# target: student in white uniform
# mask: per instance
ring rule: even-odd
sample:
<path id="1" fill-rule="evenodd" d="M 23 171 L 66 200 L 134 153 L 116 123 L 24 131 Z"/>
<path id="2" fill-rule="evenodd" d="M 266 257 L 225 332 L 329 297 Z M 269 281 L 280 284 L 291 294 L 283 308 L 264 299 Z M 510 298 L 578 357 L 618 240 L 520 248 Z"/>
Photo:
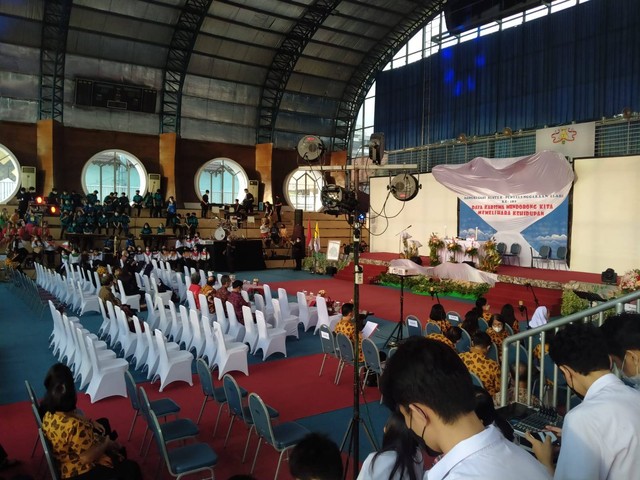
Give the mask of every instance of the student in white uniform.
<path id="1" fill-rule="evenodd" d="M 409 337 L 388 361 L 380 381 L 380 389 L 386 405 L 402 414 L 406 424 L 430 450 L 443 453 L 440 460 L 424 474 L 423 480 L 501 479 L 536 480 L 550 479 L 549 473 L 539 462 L 519 447 L 505 439 L 501 432 L 493 425 L 486 428 L 474 412 L 475 402 L 473 385 L 467 369 L 453 349 L 438 341 L 420 337 Z"/>
<path id="2" fill-rule="evenodd" d="M 612 316 L 607 319 L 602 326 L 601 329 L 607 341 L 609 355 L 614 365 L 614 369 L 623 381 L 637 390 L 640 390 L 640 314 L 630 313 L 626 313 L 618 315 Z"/>
<path id="3" fill-rule="evenodd" d="M 422 478 L 424 471 L 423 457 L 414 433 L 406 427 L 402 414 L 393 411 L 385 425 L 381 451 L 370 454 L 365 460 L 359 473 L 358 480 L 417 480 Z"/>
<path id="4" fill-rule="evenodd" d="M 549 355 L 564 375 L 568 386 L 583 400 L 581 404 L 569 411 L 565 417 L 561 432 L 561 448 L 553 479 L 566 480 L 612 480 L 638 478 L 640 471 L 640 392 L 626 385 L 611 372 L 605 337 L 602 332 L 592 324 L 577 323 L 569 325 L 557 332 L 550 344 Z M 544 443 L 533 439 L 529 434 L 528 439 L 533 443 L 536 456 L 549 470 L 553 471 L 551 442 L 548 438 Z"/>

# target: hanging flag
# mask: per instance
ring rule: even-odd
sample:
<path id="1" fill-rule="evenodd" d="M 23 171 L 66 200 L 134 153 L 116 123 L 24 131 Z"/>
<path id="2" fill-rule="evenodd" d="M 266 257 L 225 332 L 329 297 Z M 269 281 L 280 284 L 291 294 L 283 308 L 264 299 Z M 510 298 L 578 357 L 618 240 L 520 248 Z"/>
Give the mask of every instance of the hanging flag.
<path id="1" fill-rule="evenodd" d="M 319 252 L 320 250 L 320 235 L 318 223 L 317 221 L 315 225 L 314 240 L 314 248 L 315 252 Z"/>
<path id="2" fill-rule="evenodd" d="M 313 239 L 311 225 L 310 220 L 308 220 L 307 237 L 307 242 L 306 246 L 308 250 L 312 250 L 313 248 Z"/>

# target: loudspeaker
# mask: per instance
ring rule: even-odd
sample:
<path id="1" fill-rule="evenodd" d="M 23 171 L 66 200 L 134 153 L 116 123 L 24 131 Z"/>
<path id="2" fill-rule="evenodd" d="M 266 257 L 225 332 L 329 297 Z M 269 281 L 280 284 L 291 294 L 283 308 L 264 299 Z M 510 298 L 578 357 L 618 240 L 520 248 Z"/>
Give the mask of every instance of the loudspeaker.
<path id="1" fill-rule="evenodd" d="M 601 280 L 603 283 L 608 284 L 615 285 L 617 282 L 617 274 L 614 269 L 610 268 L 607 269 L 601 273 Z"/>
<path id="2" fill-rule="evenodd" d="M 92 106 L 93 100 L 93 81 L 84 79 L 76 79 L 75 100 L 75 105 Z"/>
<path id="3" fill-rule="evenodd" d="M 30 187 L 36 188 L 36 167 L 26 166 L 21 166 L 21 186 L 28 190 Z"/>
<path id="4" fill-rule="evenodd" d="M 142 100 L 141 111 L 147 113 L 156 113 L 156 103 L 157 91 L 150 89 L 143 89 L 142 94 Z"/>
<path id="5" fill-rule="evenodd" d="M 294 226 L 297 225 L 302 225 L 303 221 L 303 210 L 299 209 L 295 209 L 294 212 Z"/>
<path id="6" fill-rule="evenodd" d="M 149 175 L 148 173 L 148 180 L 147 191 L 152 193 L 152 194 L 156 192 L 157 190 L 161 189 L 161 175 L 159 174 L 154 174 L 150 173 Z"/>
<path id="7" fill-rule="evenodd" d="M 380 165 L 384 154 L 384 133 L 379 132 L 371 134 L 369 144 L 369 158 L 372 159 L 374 164 Z"/>
<path id="8" fill-rule="evenodd" d="M 254 199 L 254 204 L 258 204 L 257 203 L 259 199 L 259 181 L 257 180 L 249 180 L 247 188 L 249 192 L 253 195 Z"/>
<path id="9" fill-rule="evenodd" d="M 325 272 L 328 275 L 333 275 L 337 274 L 337 268 L 333 266 L 327 266 Z"/>

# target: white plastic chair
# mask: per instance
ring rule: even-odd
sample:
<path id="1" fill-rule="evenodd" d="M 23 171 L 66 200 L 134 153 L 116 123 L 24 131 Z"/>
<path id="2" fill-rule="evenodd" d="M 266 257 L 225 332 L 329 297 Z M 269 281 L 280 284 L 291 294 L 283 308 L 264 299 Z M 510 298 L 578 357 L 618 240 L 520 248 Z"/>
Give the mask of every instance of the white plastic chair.
<path id="1" fill-rule="evenodd" d="M 127 361 L 121 358 L 114 358 L 110 360 L 98 360 L 94 344 L 90 338 L 85 337 L 87 349 L 91 363 L 92 371 L 91 379 L 86 392 L 91 397 L 91 403 L 94 403 L 104 398 L 115 396 L 127 397 L 126 384 L 124 374 L 129 365 Z"/>
<path id="2" fill-rule="evenodd" d="M 280 328 L 267 328 L 266 322 L 263 313 L 257 310 L 256 315 L 256 323 L 258 335 L 258 338 L 255 351 L 262 350 L 263 356 L 263 361 L 269 356 L 274 353 L 279 352 L 283 353 L 285 357 L 287 356 L 286 347 L 286 338 L 287 334 L 285 330 Z"/>
<path id="3" fill-rule="evenodd" d="M 128 358 L 134 355 L 138 338 L 136 334 L 130 331 L 127 317 L 123 310 L 116 306 L 115 309 L 119 327 L 119 340 L 123 353 L 123 358 Z"/>
<path id="4" fill-rule="evenodd" d="M 234 307 L 231 303 L 227 301 L 225 306 L 226 306 L 227 315 L 229 322 L 229 329 L 228 333 L 235 342 L 242 342 L 244 337 L 245 328 L 238 320 L 235 311 Z"/>
<path id="5" fill-rule="evenodd" d="M 308 306 L 305 294 L 302 292 L 297 292 L 296 296 L 298 304 L 298 312 L 299 322 L 303 324 L 304 330 L 305 331 L 312 327 L 315 327 L 318 321 L 318 311 L 317 307 L 310 307 Z"/>
<path id="6" fill-rule="evenodd" d="M 138 294 L 132 295 L 126 295 L 121 279 L 117 281 L 119 291 L 119 295 L 122 303 L 130 306 L 131 309 L 139 311 L 140 309 L 140 297 Z"/>
<path id="7" fill-rule="evenodd" d="M 147 307 L 147 318 L 146 320 L 154 329 L 159 327 L 159 314 L 157 308 L 157 306 L 151 297 L 150 293 L 144 293 L 145 300 Z"/>
<path id="8" fill-rule="evenodd" d="M 257 326 L 253 319 L 252 313 L 250 308 L 246 306 L 242 307 L 245 331 L 244 336 L 242 342 L 248 344 L 250 353 L 254 353 L 258 338 Z"/>
<path id="9" fill-rule="evenodd" d="M 221 379 L 227 373 L 231 371 L 240 371 L 248 376 L 248 360 L 247 358 L 248 346 L 241 343 L 226 343 L 219 324 L 214 322 L 213 327 L 213 332 L 216 343 L 217 352 L 216 353 L 216 359 L 214 363 L 218 368 L 218 378 Z"/>
<path id="10" fill-rule="evenodd" d="M 174 304 L 172 302 L 168 304 L 170 316 L 171 329 L 169 333 L 169 338 L 173 340 L 174 342 L 179 343 L 181 338 L 182 332 L 182 322 L 178 319 L 175 308 Z"/>
<path id="11" fill-rule="evenodd" d="M 273 326 L 275 323 L 275 319 L 273 313 L 273 308 L 270 312 L 267 311 L 264 297 L 260 293 L 254 294 L 254 299 L 256 307 L 256 310 L 260 310 L 263 314 L 267 323 Z"/>
<path id="12" fill-rule="evenodd" d="M 193 357 L 190 352 L 180 350 L 171 352 L 167 350 L 166 340 L 160 331 L 156 329 L 154 337 L 156 342 L 159 359 L 157 374 L 160 380 L 160 386 L 159 391 L 162 392 L 165 387 L 170 384 L 177 381 L 182 381 L 187 382 L 191 387 L 193 384 L 192 373 L 191 366 L 192 368 Z"/>
<path id="13" fill-rule="evenodd" d="M 187 303 L 190 309 L 196 310 L 197 312 L 198 308 L 198 307 L 196 303 L 194 294 L 191 290 L 187 290 L 186 294 L 187 296 Z"/>
<path id="14" fill-rule="evenodd" d="M 284 288 L 278 288 L 278 299 L 280 300 L 281 310 L 286 317 L 287 315 L 294 316 L 299 316 L 299 307 L 298 303 L 290 303 L 288 298 L 288 294 Z"/>
<path id="15" fill-rule="evenodd" d="M 98 303 L 98 296 L 89 294 L 83 291 L 82 287 L 78 281 L 78 291 L 80 298 L 80 303 L 79 314 L 81 317 L 84 313 L 91 312 L 98 312 L 100 311 Z"/>
<path id="16" fill-rule="evenodd" d="M 273 316 L 273 306 L 272 302 L 273 296 L 269 285 L 267 284 L 263 284 L 264 298 L 264 302 L 266 310 L 266 313 L 271 313 Z M 265 314 L 265 320 L 268 318 Z"/>
<path id="17" fill-rule="evenodd" d="M 341 318 L 341 314 L 336 314 L 329 316 L 325 298 L 320 296 L 316 297 L 316 301 L 318 316 L 318 321 L 314 330 L 314 334 L 316 334 L 322 325 L 326 325 L 332 333 L 334 330 L 336 325 Z"/>
<path id="18" fill-rule="evenodd" d="M 195 355 L 196 359 L 201 357 L 204 353 L 205 342 L 201 325 L 200 319 L 196 310 L 189 309 L 189 318 L 192 336 L 192 341 L 188 348 L 189 351 L 195 351 Z M 206 319 L 203 323 L 207 323 Z"/>
<path id="19" fill-rule="evenodd" d="M 147 362 L 148 353 L 149 349 L 146 338 L 143 334 L 141 323 L 137 316 L 133 316 L 132 319 L 134 326 L 136 338 L 136 343 L 135 350 L 133 354 L 132 362 L 134 369 L 139 370 L 144 366 Z"/>
<path id="20" fill-rule="evenodd" d="M 107 349 L 103 342 L 97 343 L 89 336 L 84 333 L 82 328 L 75 326 L 74 328 L 77 340 L 76 346 L 79 350 L 81 360 L 78 367 L 76 376 L 80 379 L 80 390 L 84 389 L 90 382 L 92 374 L 92 365 L 88 350 L 85 342 L 85 338 L 89 338 L 93 343 L 96 351 L 96 355 L 99 362 L 109 361 L 116 358 L 116 354 L 111 350 Z"/>
<path id="21" fill-rule="evenodd" d="M 206 357 L 207 364 L 210 370 L 214 367 L 217 353 L 216 341 L 214 337 L 213 332 L 211 325 L 207 320 L 202 323 L 205 343 L 204 350 L 202 357 Z"/>
<path id="22" fill-rule="evenodd" d="M 298 340 L 298 317 L 289 316 L 284 318 L 280 309 L 280 301 L 277 299 L 273 299 L 272 301 L 274 309 L 275 321 L 275 328 L 280 328 L 285 330 L 288 336 L 295 336 Z"/>
<path id="23" fill-rule="evenodd" d="M 220 298 L 216 297 L 215 296 L 214 301 L 216 321 L 220 326 L 222 330 L 222 333 L 227 333 L 229 330 L 229 321 L 226 315 L 224 306 Z"/>
<path id="24" fill-rule="evenodd" d="M 193 340 L 193 334 L 189 317 L 189 310 L 183 305 L 179 305 L 179 313 L 180 321 L 182 325 L 182 334 L 179 340 L 180 341 L 176 340 L 181 346 L 184 345 L 185 350 L 189 350 Z"/>
<path id="25" fill-rule="evenodd" d="M 207 298 L 204 294 L 200 293 L 198 296 L 199 310 L 201 316 L 204 322 L 205 319 L 210 322 L 212 320 L 213 314 L 209 310 L 209 306 Z"/>

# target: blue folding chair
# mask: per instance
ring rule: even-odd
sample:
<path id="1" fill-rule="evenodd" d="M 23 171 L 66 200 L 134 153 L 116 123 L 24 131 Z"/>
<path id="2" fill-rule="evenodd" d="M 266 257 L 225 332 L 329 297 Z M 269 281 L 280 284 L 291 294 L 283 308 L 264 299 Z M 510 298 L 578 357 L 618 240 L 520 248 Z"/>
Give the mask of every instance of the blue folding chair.
<path id="1" fill-rule="evenodd" d="M 422 326 L 420 321 L 417 316 L 411 315 L 406 316 L 406 323 L 409 337 L 414 336 L 422 336 Z"/>
<path id="2" fill-rule="evenodd" d="M 456 344 L 456 350 L 460 353 L 469 352 L 471 345 L 471 338 L 468 332 L 464 328 L 460 328 L 462 335 L 460 339 Z"/>
<path id="3" fill-rule="evenodd" d="M 442 332 L 440 326 L 432 322 L 428 322 L 425 327 L 425 336 L 432 334 L 441 334 Z"/>
<path id="4" fill-rule="evenodd" d="M 218 456 L 214 450 L 206 443 L 192 443 L 170 450 L 167 447 L 167 440 L 155 414 L 153 411 L 149 411 L 149 423 L 161 455 L 170 474 L 178 479 L 184 476 L 203 471 L 209 471 L 212 479 L 214 478 L 214 472 L 213 467 L 217 464 Z"/>
<path id="5" fill-rule="evenodd" d="M 273 426 L 269 414 L 268 408 L 257 394 L 251 393 L 249 396 L 249 407 L 259 440 L 254 457 L 251 473 L 253 475 L 261 444 L 261 440 L 270 445 L 280 454 L 274 478 L 276 480 L 278 475 L 284 452 L 292 448 L 310 433 L 306 428 L 294 422 L 286 422 Z"/>
<path id="6" fill-rule="evenodd" d="M 322 325 L 319 329 L 321 344 L 323 355 L 324 353 L 319 374 L 321 377 L 323 370 L 327 356 L 335 357 L 339 362 L 339 356 L 338 351 L 335 344 L 335 339 L 332 333 L 327 325 Z"/>

